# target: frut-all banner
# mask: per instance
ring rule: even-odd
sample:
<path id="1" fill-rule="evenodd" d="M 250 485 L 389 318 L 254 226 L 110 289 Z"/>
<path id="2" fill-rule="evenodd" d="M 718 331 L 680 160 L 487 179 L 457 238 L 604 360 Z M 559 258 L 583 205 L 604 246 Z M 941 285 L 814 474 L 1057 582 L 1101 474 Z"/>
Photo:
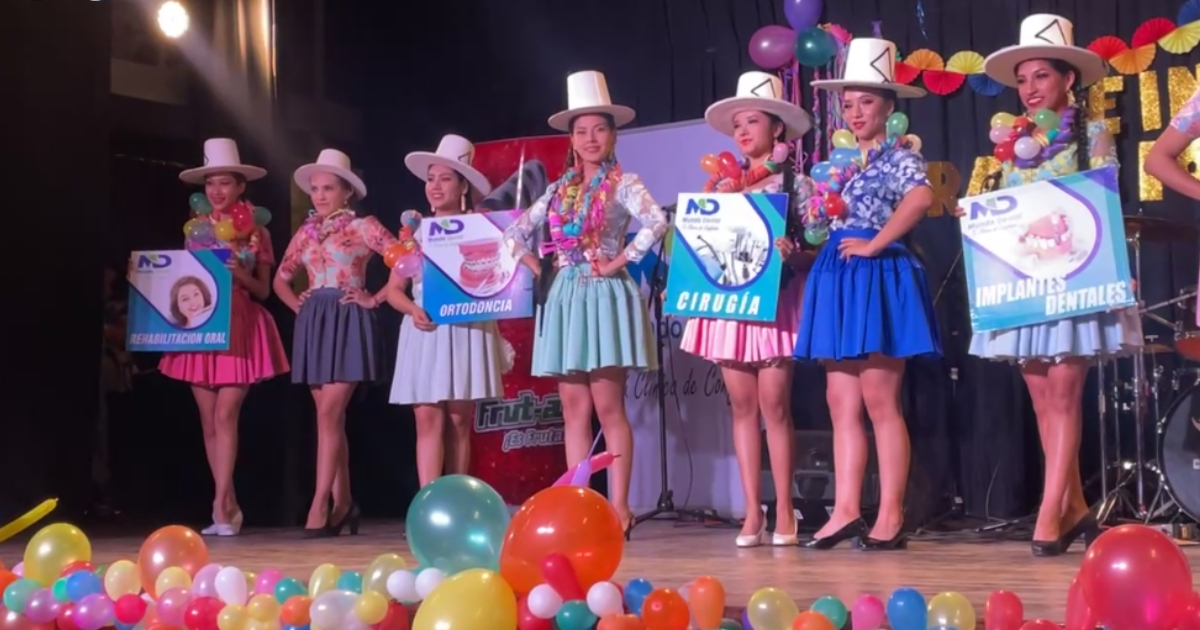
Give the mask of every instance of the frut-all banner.
<path id="1" fill-rule="evenodd" d="M 533 317 L 533 273 L 513 257 L 511 249 L 505 246 L 504 230 L 520 215 L 520 211 L 504 210 L 438 218 L 426 218 L 421 225 L 424 264 L 423 275 L 425 286 L 423 307 L 436 324 L 449 324 L 527 318 Z"/>
<path id="2" fill-rule="evenodd" d="M 130 285 L 127 334 L 127 349 L 132 352 L 168 352 L 219 351 L 228 349 L 231 320 L 232 278 L 226 263 L 231 254 L 229 249 L 215 250 L 197 250 L 133 251 L 131 255 L 128 281 Z"/>

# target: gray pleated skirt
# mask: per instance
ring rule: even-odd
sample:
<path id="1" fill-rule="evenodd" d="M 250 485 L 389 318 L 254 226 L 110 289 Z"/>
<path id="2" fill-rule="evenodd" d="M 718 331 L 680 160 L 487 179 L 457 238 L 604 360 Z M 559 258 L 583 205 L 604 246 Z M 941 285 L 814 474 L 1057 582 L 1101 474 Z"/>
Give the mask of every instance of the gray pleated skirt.
<path id="1" fill-rule="evenodd" d="M 293 341 L 292 372 L 293 382 L 298 384 L 317 385 L 339 382 L 373 382 L 381 379 L 382 340 L 375 311 L 353 304 L 342 304 L 343 291 L 335 288 L 323 288 L 312 292 L 302 305 L 296 319 Z"/>

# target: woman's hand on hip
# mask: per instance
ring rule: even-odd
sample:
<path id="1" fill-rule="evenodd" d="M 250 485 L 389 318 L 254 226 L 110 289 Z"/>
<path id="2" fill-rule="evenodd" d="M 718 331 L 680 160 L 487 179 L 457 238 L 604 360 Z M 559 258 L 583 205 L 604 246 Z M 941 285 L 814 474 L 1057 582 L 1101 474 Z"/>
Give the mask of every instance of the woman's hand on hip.
<path id="1" fill-rule="evenodd" d="M 838 243 L 838 249 L 843 259 L 848 260 L 852 257 L 872 258 L 879 254 L 880 248 L 871 240 L 856 238 L 847 238 Z"/>
<path id="2" fill-rule="evenodd" d="M 378 303 L 373 295 L 360 288 L 348 288 L 343 291 L 343 296 L 339 302 L 343 304 L 355 304 L 363 308 L 372 309 L 377 307 Z"/>

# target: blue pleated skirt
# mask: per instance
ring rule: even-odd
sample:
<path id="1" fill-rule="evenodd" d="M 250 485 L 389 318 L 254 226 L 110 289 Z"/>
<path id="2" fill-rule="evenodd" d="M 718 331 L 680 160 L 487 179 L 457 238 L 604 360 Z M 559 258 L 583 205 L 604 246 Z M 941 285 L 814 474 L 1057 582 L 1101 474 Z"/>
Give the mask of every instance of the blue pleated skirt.
<path id="1" fill-rule="evenodd" d="M 918 259 L 901 243 L 894 243 L 872 258 L 855 257 L 844 261 L 838 250 L 838 244 L 845 238 L 871 239 L 877 234 L 876 230 L 844 229 L 833 231 L 818 255 L 808 276 L 795 354 L 797 358 L 820 360 L 862 360 L 873 354 L 896 358 L 937 357 L 942 354 L 942 345 L 925 270 Z"/>
<path id="2" fill-rule="evenodd" d="M 969 353 L 983 358 L 1013 362 L 1036 361 L 1052 362 L 1073 357 L 1105 357 L 1126 355 L 1135 351 L 1144 344 L 1142 325 L 1136 306 L 1111 312 L 1091 314 L 1045 323 L 1003 330 L 973 333 Z"/>
<path id="3" fill-rule="evenodd" d="M 625 270 L 612 277 L 592 276 L 589 265 L 566 266 L 558 271 L 543 305 L 537 310 L 531 372 L 533 376 L 553 377 L 588 372 L 601 368 L 618 367 L 640 370 L 657 370 L 654 337 L 646 304 L 637 285 Z"/>

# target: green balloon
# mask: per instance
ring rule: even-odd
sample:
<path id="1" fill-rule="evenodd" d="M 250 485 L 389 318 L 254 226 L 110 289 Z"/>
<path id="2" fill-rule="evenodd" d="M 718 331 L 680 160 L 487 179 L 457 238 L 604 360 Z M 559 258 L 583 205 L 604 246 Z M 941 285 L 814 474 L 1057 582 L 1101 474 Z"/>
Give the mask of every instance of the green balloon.
<path id="1" fill-rule="evenodd" d="M 421 489 L 413 499 L 406 516 L 406 533 L 410 548 L 421 566 L 438 568 L 449 575 L 476 568 L 498 571 L 499 554 L 510 519 L 509 511 L 501 496 L 485 482 L 467 475 L 448 475 L 440 478 Z"/>
<path id="2" fill-rule="evenodd" d="M 591 611 L 586 602 L 578 600 L 564 602 L 555 616 L 555 625 L 561 630 L 587 630 L 592 627 L 598 622 L 598 618 Z"/>
<path id="3" fill-rule="evenodd" d="M 41 586 L 36 582 L 29 579 L 21 579 L 13 582 L 7 586 L 3 593 L 3 604 L 10 610 L 18 614 L 23 613 L 27 601 L 34 591 L 38 590 Z"/>
<path id="4" fill-rule="evenodd" d="M 55 581 L 52 587 L 52 594 L 56 601 L 63 603 L 71 601 L 67 593 L 67 577 L 61 577 Z"/>
<path id="5" fill-rule="evenodd" d="M 895 138 L 904 136 L 907 132 L 909 127 L 909 121 L 907 115 L 901 112 L 897 112 L 888 117 L 886 128 L 888 136 Z"/>
<path id="6" fill-rule="evenodd" d="M 274 591 L 275 600 L 282 605 L 288 601 L 291 597 L 298 596 L 302 596 L 307 594 L 307 589 L 304 584 L 295 578 L 291 577 L 285 577 L 277 582 Z"/>
<path id="7" fill-rule="evenodd" d="M 189 204 L 192 210 L 200 214 L 208 214 L 212 212 L 212 208 L 206 196 L 202 193 L 193 193 L 189 199 Z"/>
<path id="8" fill-rule="evenodd" d="M 846 624 L 848 617 L 848 612 L 845 606 L 838 598 L 830 596 L 824 596 L 815 601 L 810 610 L 822 615 L 829 619 L 833 626 L 838 629 L 842 628 Z"/>
<path id="9" fill-rule="evenodd" d="M 827 64 L 837 52 L 837 45 L 832 35 L 822 28 L 814 26 L 804 30 L 797 34 L 794 49 L 794 56 L 799 64 L 808 67 L 818 67 Z"/>
<path id="10" fill-rule="evenodd" d="M 718 630 L 745 630 L 744 626 L 739 622 L 733 619 L 726 618 L 722 620 Z"/>
<path id="11" fill-rule="evenodd" d="M 253 213 L 256 225 L 265 226 L 269 224 L 272 218 L 272 214 L 267 208 L 259 206 L 254 208 Z"/>
<path id="12" fill-rule="evenodd" d="M 1048 130 L 1057 129 L 1061 121 L 1061 119 L 1057 113 L 1049 109 L 1043 108 L 1034 113 L 1033 121 L 1037 127 Z"/>

